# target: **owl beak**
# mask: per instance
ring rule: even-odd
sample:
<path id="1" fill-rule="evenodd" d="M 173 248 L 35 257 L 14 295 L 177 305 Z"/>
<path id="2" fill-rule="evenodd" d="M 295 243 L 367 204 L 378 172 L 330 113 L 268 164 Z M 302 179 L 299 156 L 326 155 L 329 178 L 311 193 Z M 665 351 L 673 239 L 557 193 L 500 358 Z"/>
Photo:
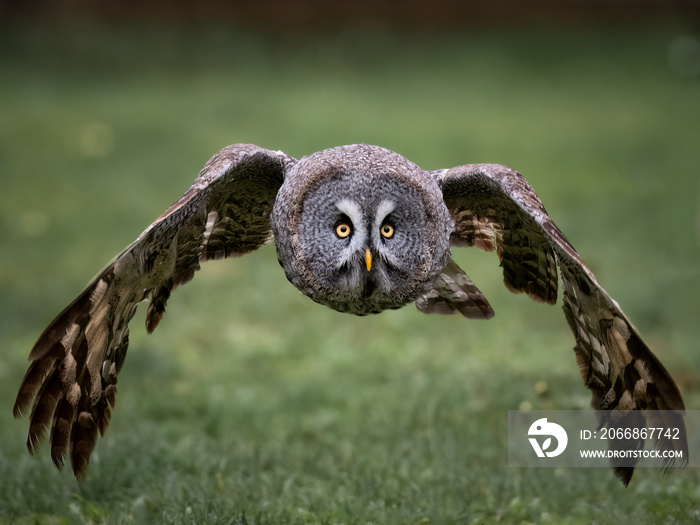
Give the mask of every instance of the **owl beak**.
<path id="1" fill-rule="evenodd" d="M 372 255 L 368 247 L 365 249 L 364 258 L 367 270 L 368 271 L 370 271 L 372 263 Z"/>

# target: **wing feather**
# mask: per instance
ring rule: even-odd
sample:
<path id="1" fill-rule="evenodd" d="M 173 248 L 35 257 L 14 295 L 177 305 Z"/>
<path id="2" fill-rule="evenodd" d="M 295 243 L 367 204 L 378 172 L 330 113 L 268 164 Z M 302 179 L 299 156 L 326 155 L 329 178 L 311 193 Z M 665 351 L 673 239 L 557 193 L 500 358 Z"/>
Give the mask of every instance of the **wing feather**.
<path id="1" fill-rule="evenodd" d="M 416 301 L 416 305 L 419 310 L 425 313 L 452 314 L 459 312 L 465 317 L 475 319 L 490 319 L 494 314 L 492 308 L 482 293 L 474 284 L 467 275 L 451 258 L 447 265 L 438 276 L 429 292 L 419 297 Z"/>
<path id="2" fill-rule="evenodd" d="M 558 282 L 556 261 L 553 247 L 548 239 L 543 236 L 541 228 L 537 223 L 538 216 L 546 213 L 541 204 L 527 183 L 519 174 L 502 166 L 483 164 L 463 166 L 431 173 L 437 178 L 442 187 L 445 202 L 455 221 L 455 226 L 451 239 L 452 244 L 458 246 L 475 246 L 486 251 L 496 251 L 499 257 L 504 276 L 504 282 L 508 289 L 516 293 L 525 293 L 535 300 L 552 304 L 556 303 Z M 529 197 L 523 203 L 513 200 L 513 193 Z"/>
<path id="3" fill-rule="evenodd" d="M 679 390 L 668 372 L 645 343 L 618 305 L 598 283 L 568 240 L 551 219 L 529 183 L 518 173 L 504 166 L 489 164 L 477 164 L 430 172 L 441 186 L 445 202 L 455 221 L 452 243 L 456 245 L 476 246 L 487 251 L 496 250 L 500 258 L 506 286 L 513 292 L 524 292 L 536 300 L 554 304 L 557 297 L 557 265 L 561 273 L 563 293 L 563 310 L 576 341 L 574 352 L 584 383 L 592 392 L 592 407 L 598 411 L 599 425 L 616 427 L 628 424 L 636 417 L 668 418 L 683 428 L 684 404 Z M 681 440 L 660 439 L 655 443 L 658 449 L 683 451 L 683 463 L 687 462 L 688 446 L 683 429 Z M 617 475 L 626 485 L 630 481 L 634 467 L 613 463 Z M 637 440 L 633 443 L 614 444 L 634 449 L 644 447 L 644 440 Z M 636 412 L 630 417 L 630 411 L 669 411 L 661 415 L 650 412 Z"/>
<path id="4" fill-rule="evenodd" d="M 83 478 L 99 432 L 103 434 L 108 426 L 115 399 L 117 376 L 125 359 L 129 337 L 129 324 L 140 302 L 150 298 L 145 324 L 150 334 L 162 318 L 168 298 L 176 287 L 191 280 L 202 261 L 245 254 L 258 248 L 271 238 L 269 217 L 287 168 L 297 161 L 293 158 L 252 145 L 238 144 L 222 149 L 207 162 L 189 190 L 150 226 L 103 271 L 87 287 L 44 331 L 30 353 L 31 363 L 19 389 L 14 408 L 14 417 L 21 417 L 31 406 L 28 448 L 33 454 L 50 427 L 51 457 L 59 469 L 69 455 L 76 478 Z"/>

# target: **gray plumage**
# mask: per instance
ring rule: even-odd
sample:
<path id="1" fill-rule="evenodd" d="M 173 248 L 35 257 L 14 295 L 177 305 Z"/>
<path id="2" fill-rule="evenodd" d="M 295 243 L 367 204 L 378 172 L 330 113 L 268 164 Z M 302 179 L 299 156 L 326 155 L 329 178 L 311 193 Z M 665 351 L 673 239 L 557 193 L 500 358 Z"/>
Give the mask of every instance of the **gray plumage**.
<path id="1" fill-rule="evenodd" d="M 507 167 L 492 164 L 470 165 L 426 172 L 397 153 L 373 145 L 342 146 L 318 152 L 300 160 L 252 145 L 238 144 L 222 149 L 207 162 L 190 189 L 112 262 L 45 330 L 30 353 L 31 364 L 21 384 L 14 409 L 17 418 L 31 407 L 28 446 L 32 454 L 49 428 L 52 459 L 59 469 L 68 455 L 76 477 L 83 478 L 98 435 L 106 430 L 114 406 L 117 377 L 128 348 L 129 323 L 141 301 L 149 300 L 145 323 L 149 334 L 159 325 L 172 290 L 191 279 L 204 261 L 250 253 L 274 237 L 278 259 L 289 281 L 311 299 L 339 311 L 363 315 L 401 307 L 412 302 L 424 313 L 460 313 L 469 318 L 489 319 L 494 314 L 487 300 L 450 256 L 452 246 L 471 246 L 498 253 L 507 289 L 553 305 L 557 300 L 558 267 L 562 278 L 564 312 L 576 339 L 575 354 L 585 384 L 593 393 L 593 407 L 601 410 L 600 425 L 616 426 L 631 409 L 684 411 L 682 396 L 668 373 L 648 348 L 614 300 L 600 286 L 566 238 L 552 222 L 532 188 L 522 176 Z M 687 442 L 657 441 L 660 449 L 683 450 L 687 459 Z M 629 482 L 633 468 L 613 464 L 624 484 Z"/>
<path id="2" fill-rule="evenodd" d="M 362 315 L 403 306 L 429 290 L 435 278 L 447 263 L 450 251 L 449 238 L 453 225 L 437 182 L 415 165 L 394 152 L 372 146 L 343 146 L 314 154 L 301 160 L 290 169 L 278 194 L 271 221 L 279 260 L 289 280 L 300 290 L 314 300 L 339 311 Z M 346 238 L 339 238 L 334 230 L 341 222 L 353 230 Z M 372 271 L 367 271 L 364 262 L 366 247 L 373 254 Z M 394 230 L 391 238 L 386 238 L 380 231 L 385 224 Z"/>

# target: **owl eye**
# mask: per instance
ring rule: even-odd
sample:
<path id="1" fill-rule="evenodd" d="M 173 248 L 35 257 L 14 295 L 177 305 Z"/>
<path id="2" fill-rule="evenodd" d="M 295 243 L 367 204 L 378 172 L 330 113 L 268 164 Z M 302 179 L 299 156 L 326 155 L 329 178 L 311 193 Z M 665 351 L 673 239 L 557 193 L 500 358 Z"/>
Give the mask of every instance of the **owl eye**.
<path id="1" fill-rule="evenodd" d="M 389 239 L 393 237 L 395 232 L 394 227 L 389 224 L 385 224 L 381 227 L 380 231 L 383 237 L 387 239 Z"/>
<path id="2" fill-rule="evenodd" d="M 337 224 L 335 228 L 335 232 L 338 237 L 341 238 L 346 238 L 351 234 L 352 230 L 351 226 L 346 223 L 342 222 L 338 224 Z"/>

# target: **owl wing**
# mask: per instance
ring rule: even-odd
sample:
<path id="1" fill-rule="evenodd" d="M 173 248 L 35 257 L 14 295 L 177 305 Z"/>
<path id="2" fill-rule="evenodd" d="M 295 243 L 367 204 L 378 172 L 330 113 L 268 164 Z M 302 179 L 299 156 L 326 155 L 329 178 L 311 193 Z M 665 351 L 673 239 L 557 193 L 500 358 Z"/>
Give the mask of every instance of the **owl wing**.
<path id="1" fill-rule="evenodd" d="M 432 284 L 432 288 L 426 293 L 418 297 L 415 302 L 418 309 L 425 313 L 449 314 L 460 313 L 467 318 L 476 319 L 488 319 L 493 317 L 494 313 L 490 305 L 485 297 L 464 272 L 451 258 Z"/>
<path id="2" fill-rule="evenodd" d="M 166 303 L 173 289 L 191 279 L 202 261 L 245 254 L 259 248 L 271 238 L 270 216 L 277 193 L 287 169 L 297 161 L 280 152 L 273 152 L 253 145 L 237 144 L 222 149 L 207 162 L 189 190 L 101 272 L 73 302 L 54 319 L 39 338 L 28 357 L 31 363 L 20 387 L 14 407 L 14 417 L 21 417 L 31 405 L 29 432 L 27 446 L 33 454 L 50 426 L 51 458 L 59 469 L 68 454 L 76 477 L 83 478 L 99 431 L 102 435 L 107 427 L 115 400 L 117 376 L 126 355 L 129 331 L 128 324 L 141 301 L 150 300 L 146 316 L 147 331 L 151 333 L 162 318 Z"/>
<path id="3" fill-rule="evenodd" d="M 599 425 L 613 427 L 629 424 L 629 417 L 642 417 L 638 412 L 630 416 L 629 410 L 668 411 L 664 412 L 647 412 L 646 427 L 683 427 L 681 440 L 658 440 L 655 445 L 662 450 L 682 451 L 683 463 L 687 463 L 688 449 L 683 422 L 684 406 L 679 390 L 670 375 L 644 342 L 618 305 L 598 283 L 568 240 L 551 219 L 529 183 L 518 173 L 504 166 L 489 164 L 477 164 L 430 172 L 442 189 L 445 203 L 455 222 L 451 243 L 456 246 L 475 246 L 486 251 L 496 251 L 500 259 L 506 285 L 512 292 L 525 293 L 535 300 L 552 304 L 556 303 L 559 267 L 562 278 L 564 313 L 577 341 L 574 349 L 578 365 L 585 384 L 592 392 L 592 407 L 598 411 Z M 615 472 L 626 485 L 631 478 L 633 469 L 614 462 Z M 644 439 L 624 444 L 627 449 L 644 447 Z"/>

